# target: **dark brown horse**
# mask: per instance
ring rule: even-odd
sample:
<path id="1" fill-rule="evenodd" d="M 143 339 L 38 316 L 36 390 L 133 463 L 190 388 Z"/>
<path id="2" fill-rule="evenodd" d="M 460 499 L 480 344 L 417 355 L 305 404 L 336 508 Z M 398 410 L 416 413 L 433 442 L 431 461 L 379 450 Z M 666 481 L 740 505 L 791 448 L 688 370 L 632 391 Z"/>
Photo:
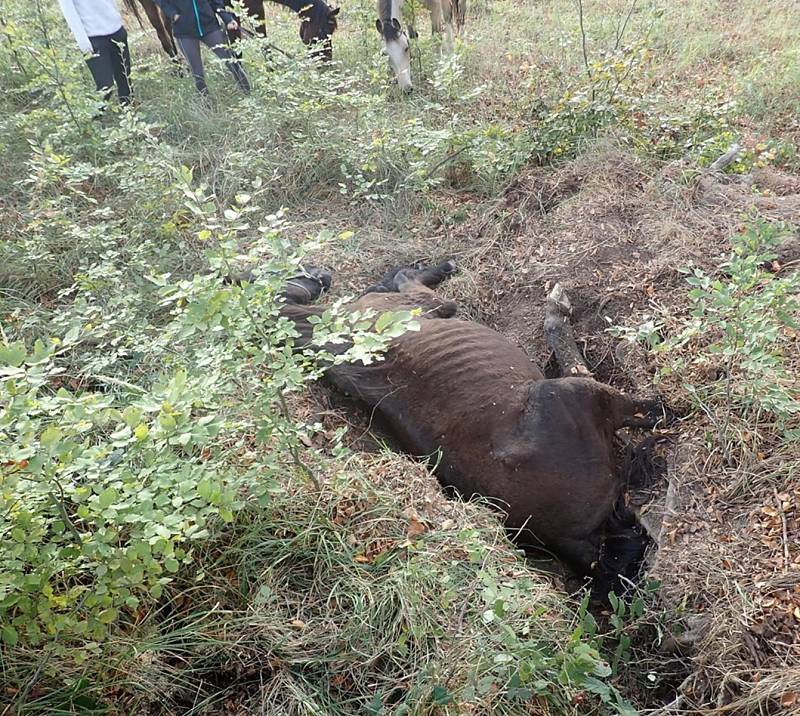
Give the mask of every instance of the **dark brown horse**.
<path id="1" fill-rule="evenodd" d="M 293 10 L 301 19 L 300 36 L 305 45 L 311 48 L 311 55 L 330 63 L 332 57 L 332 37 L 338 26 L 337 18 L 340 8 L 332 8 L 323 0 L 266 0 L 280 4 Z M 124 0 L 126 6 L 139 19 L 137 3 L 143 8 L 151 25 L 155 29 L 162 47 L 171 58 L 177 57 L 178 51 L 172 33 L 171 20 L 164 15 L 152 0 Z M 265 12 L 264 0 L 243 0 L 242 4 L 246 9 L 248 14 L 256 20 L 257 33 L 266 38 Z M 227 32 L 231 42 L 241 38 L 241 29 Z"/>
<path id="2" fill-rule="evenodd" d="M 616 461 L 615 432 L 622 427 L 652 428 L 664 416 L 660 401 L 635 399 L 590 378 L 566 318 L 569 305 L 564 294 L 553 293 L 548 300 L 545 333 L 563 374 L 560 378 L 546 379 L 542 371 L 518 348 L 497 332 L 474 322 L 454 318 L 457 306 L 430 290 L 455 270 L 453 261 L 435 267 L 395 270 L 349 307 L 360 312 L 370 308 L 377 312 L 422 309 L 419 331 L 410 331 L 392 341 L 383 361 L 367 365 L 356 363 L 330 366 L 324 377 L 335 387 L 360 401 L 402 451 L 429 459 L 441 483 L 468 498 L 476 494 L 501 502 L 509 531 L 521 547 L 548 549 L 580 575 L 591 576 L 601 598 L 637 574 L 649 539 L 625 505 L 626 478 Z M 330 276 L 317 271 L 287 284 L 282 314 L 293 321 L 299 333 L 295 346 L 309 346 L 314 330 L 308 318 L 322 310 L 307 304 L 330 284 Z M 347 346 L 326 346 L 333 353 L 344 351 Z"/>

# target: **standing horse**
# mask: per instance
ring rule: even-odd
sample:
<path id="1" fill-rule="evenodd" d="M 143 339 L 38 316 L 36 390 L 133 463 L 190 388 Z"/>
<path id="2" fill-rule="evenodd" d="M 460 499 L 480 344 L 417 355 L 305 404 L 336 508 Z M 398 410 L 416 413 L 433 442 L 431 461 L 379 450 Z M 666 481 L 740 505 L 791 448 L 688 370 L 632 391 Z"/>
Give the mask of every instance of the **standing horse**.
<path id="1" fill-rule="evenodd" d="M 378 16 L 375 27 L 383 39 L 383 52 L 387 55 L 390 68 L 400 88 L 407 93 L 413 91 L 409 40 L 418 36 L 414 27 L 409 23 L 407 32 L 402 25 L 402 12 L 403 0 L 378 0 Z M 466 0 L 422 0 L 431 14 L 432 34 L 437 35 L 444 35 L 446 50 L 451 51 L 453 46 L 454 34 L 460 32 L 464 25 Z"/>
<path id="2" fill-rule="evenodd" d="M 303 42 L 311 48 L 312 55 L 329 63 L 332 58 L 332 37 L 338 26 L 337 16 L 341 8 L 332 8 L 323 0 L 267 0 L 290 8 L 301 18 L 300 35 Z M 166 18 L 152 0 L 138 0 L 138 4 L 143 8 L 151 25 L 155 29 L 162 47 L 169 56 L 175 58 L 179 55 L 172 33 L 171 18 Z M 243 4 L 248 14 L 257 20 L 257 31 L 262 37 L 266 37 L 265 13 L 264 0 L 243 0 Z M 126 6 L 139 19 L 137 0 L 124 0 Z M 227 32 L 232 42 L 241 38 L 241 29 Z"/>

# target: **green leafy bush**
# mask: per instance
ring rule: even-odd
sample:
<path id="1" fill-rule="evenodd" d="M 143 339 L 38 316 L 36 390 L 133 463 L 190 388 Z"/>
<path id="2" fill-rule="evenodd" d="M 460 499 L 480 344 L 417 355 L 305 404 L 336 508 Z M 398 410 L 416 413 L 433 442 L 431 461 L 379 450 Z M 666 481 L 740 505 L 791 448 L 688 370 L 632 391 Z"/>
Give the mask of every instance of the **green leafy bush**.
<path id="1" fill-rule="evenodd" d="M 731 414 L 735 413 L 758 422 L 761 417 L 772 416 L 788 437 L 795 436 L 800 405 L 796 391 L 796 378 L 789 362 L 800 326 L 800 276 L 795 272 L 775 272 L 772 262 L 777 258 L 775 249 L 789 232 L 789 226 L 756 218 L 751 220 L 743 231 L 732 238 L 733 251 L 713 276 L 698 267 L 680 269 L 690 287 L 688 316 L 661 315 L 636 329 L 616 331 L 635 340 L 643 340 L 653 352 L 665 356 L 665 364 L 660 370 L 660 377 L 675 376 L 695 403 L 713 417 L 719 407 L 721 414 L 714 418 L 723 444 L 728 445 Z"/>

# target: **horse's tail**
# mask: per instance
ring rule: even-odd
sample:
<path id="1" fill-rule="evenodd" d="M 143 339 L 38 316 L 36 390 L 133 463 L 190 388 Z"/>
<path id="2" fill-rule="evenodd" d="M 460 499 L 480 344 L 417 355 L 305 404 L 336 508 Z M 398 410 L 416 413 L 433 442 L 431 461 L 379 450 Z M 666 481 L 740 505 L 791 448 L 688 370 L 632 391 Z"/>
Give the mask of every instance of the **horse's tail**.
<path id="1" fill-rule="evenodd" d="M 144 27 L 143 21 L 139 12 L 139 8 L 137 0 L 123 0 L 125 8 L 129 10 L 134 16 L 138 22 L 141 27 Z"/>
<path id="2" fill-rule="evenodd" d="M 604 601 L 610 591 L 622 597 L 629 591 L 630 585 L 639 576 L 648 548 L 652 541 L 632 510 L 626 506 L 624 493 L 619 499 L 605 525 L 605 539 L 594 575 L 594 592 Z M 655 448 L 666 439 L 662 436 L 648 436 L 638 444 L 626 448 L 626 457 L 621 472 L 626 478 L 627 488 L 648 489 L 666 469 L 666 462 Z"/>
<path id="3" fill-rule="evenodd" d="M 638 521 L 635 515 L 627 506 L 622 495 L 605 524 L 605 538 L 595 570 L 593 585 L 594 592 L 602 600 L 607 600 L 609 592 L 614 592 L 617 596 L 624 597 L 629 590 L 630 584 L 638 578 L 649 546 L 652 540 Z"/>

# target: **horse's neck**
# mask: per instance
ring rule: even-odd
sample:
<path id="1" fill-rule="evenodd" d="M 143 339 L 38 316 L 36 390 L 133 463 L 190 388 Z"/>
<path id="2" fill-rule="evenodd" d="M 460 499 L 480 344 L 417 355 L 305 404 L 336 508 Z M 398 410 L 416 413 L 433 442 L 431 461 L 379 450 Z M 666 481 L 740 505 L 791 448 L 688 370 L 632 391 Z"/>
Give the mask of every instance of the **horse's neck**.
<path id="1" fill-rule="evenodd" d="M 378 15 L 382 22 L 389 22 L 392 18 L 396 18 L 400 21 L 402 21 L 402 10 L 403 0 L 378 0 Z"/>
<path id="2" fill-rule="evenodd" d="M 313 0 L 270 0 L 270 2 L 274 2 L 280 4 L 293 10 L 294 12 L 299 14 L 302 9 L 307 6 L 315 4 Z"/>

